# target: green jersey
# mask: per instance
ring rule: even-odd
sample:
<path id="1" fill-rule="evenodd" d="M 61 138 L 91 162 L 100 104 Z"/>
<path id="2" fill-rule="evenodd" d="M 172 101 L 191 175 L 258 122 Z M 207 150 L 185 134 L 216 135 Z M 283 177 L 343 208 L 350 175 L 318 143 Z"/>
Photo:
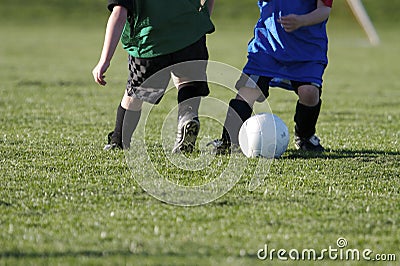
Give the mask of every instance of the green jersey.
<path id="1" fill-rule="evenodd" d="M 115 5 L 120 5 L 128 8 L 128 18 L 123 32 L 121 37 L 121 41 L 125 50 L 134 57 L 147 58 L 168 54 L 184 48 L 196 42 L 204 35 L 214 31 L 214 26 L 210 19 L 210 15 L 206 6 L 201 6 L 200 0 L 174 0 L 170 1 L 162 0 L 108 0 L 108 7 L 111 11 Z"/>

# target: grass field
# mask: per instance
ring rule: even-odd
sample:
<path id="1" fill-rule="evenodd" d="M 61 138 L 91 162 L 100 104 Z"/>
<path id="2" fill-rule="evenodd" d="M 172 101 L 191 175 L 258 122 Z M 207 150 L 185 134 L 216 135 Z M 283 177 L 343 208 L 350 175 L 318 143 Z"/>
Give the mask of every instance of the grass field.
<path id="1" fill-rule="evenodd" d="M 370 47 L 362 31 L 339 1 L 329 23 L 330 47 L 329 53 L 330 63 L 325 75 L 322 110 L 317 130 L 328 152 L 320 157 L 300 154 L 293 149 L 292 139 L 288 150 L 281 159 L 273 161 L 262 185 L 250 193 L 246 186 L 251 176 L 245 174 L 232 190 L 212 203 L 196 207 L 181 207 L 162 203 L 144 192 L 135 180 L 122 152 L 104 152 L 105 136 L 113 128 L 115 111 L 122 95 L 126 76 L 126 54 L 119 49 L 107 75 L 109 84 L 105 88 L 99 87 L 92 81 L 91 70 L 99 56 L 107 14 L 96 1 L 81 0 L 83 7 L 100 6 L 88 13 L 66 3 L 62 13 L 56 1 L 46 9 L 41 9 L 38 2 L 30 8 L 26 1 L 14 1 L 7 10 L 1 8 L 0 33 L 0 102 L 1 118 L 0 153 L 0 265 L 266 265 L 270 264 L 337 265 L 365 265 L 366 260 L 355 261 L 331 260 L 327 257 L 322 261 L 279 261 L 275 253 L 274 260 L 259 261 L 256 253 L 267 244 L 270 249 L 300 250 L 337 248 L 336 239 L 345 238 L 348 242 L 347 249 L 372 250 L 371 258 L 377 254 L 396 254 L 397 261 L 375 263 L 379 265 L 398 265 L 400 260 L 400 177 L 399 173 L 400 95 L 400 53 L 397 11 L 400 4 L 377 3 L 382 1 L 364 1 L 371 11 L 382 41 L 380 47 Z M 245 62 L 246 48 L 255 19 L 240 12 L 244 2 L 228 9 L 228 1 L 221 1 L 222 9 L 215 9 L 217 30 L 208 40 L 211 59 L 241 68 Z M 273 90 L 269 102 L 273 112 L 280 116 L 292 131 L 295 96 L 285 91 Z M 178 181 L 194 185 L 204 181 L 202 171 L 179 171 Z M 157 112 L 166 114 L 175 103 L 175 91 L 165 97 Z M 220 128 L 203 122 L 201 134 L 219 137 Z M 212 96 L 228 102 L 232 94 L 214 87 Z M 175 172 L 172 166 L 163 166 L 164 158 L 152 157 L 153 163 L 160 166 L 162 173 Z M 207 170 L 217 173 L 221 171 L 217 162 Z M 250 14 L 257 14 L 257 9 L 243 9 Z M 18 7 L 24 3 L 28 6 L 21 13 Z M 234 14 L 239 14 L 238 22 L 232 23 Z"/>

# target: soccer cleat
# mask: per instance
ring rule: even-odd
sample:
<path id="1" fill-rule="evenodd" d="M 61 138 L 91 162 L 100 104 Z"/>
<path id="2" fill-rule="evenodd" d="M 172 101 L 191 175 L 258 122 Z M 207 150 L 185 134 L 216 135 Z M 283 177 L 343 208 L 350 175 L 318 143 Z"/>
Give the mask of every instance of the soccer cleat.
<path id="1" fill-rule="evenodd" d="M 324 147 L 320 144 L 320 139 L 315 135 L 314 135 L 309 138 L 302 138 L 296 135 L 295 138 L 295 145 L 296 149 L 305 151 L 316 152 L 323 152 L 325 151 Z"/>
<path id="2" fill-rule="evenodd" d="M 117 149 L 121 149 L 122 148 L 115 143 L 110 143 L 112 144 L 106 144 L 103 149 L 104 151 Z"/>
<path id="3" fill-rule="evenodd" d="M 218 155 L 224 155 L 232 153 L 237 153 L 241 151 L 240 146 L 237 144 L 233 144 L 229 142 L 225 141 L 224 141 L 221 139 L 217 139 L 208 143 L 207 146 L 213 146 L 214 148 L 215 153 Z"/>
<path id="4" fill-rule="evenodd" d="M 172 153 L 188 152 L 192 152 L 194 149 L 196 141 L 199 131 L 200 127 L 200 123 L 197 116 L 190 112 L 188 112 L 179 118 L 177 135 L 176 139 Z"/>
<path id="5" fill-rule="evenodd" d="M 113 136 L 114 131 L 113 131 L 109 133 L 107 137 L 108 141 L 108 143 L 104 146 L 103 150 L 109 150 L 118 149 L 122 149 L 122 145 L 117 142 L 116 141 L 112 139 L 112 134 Z"/>

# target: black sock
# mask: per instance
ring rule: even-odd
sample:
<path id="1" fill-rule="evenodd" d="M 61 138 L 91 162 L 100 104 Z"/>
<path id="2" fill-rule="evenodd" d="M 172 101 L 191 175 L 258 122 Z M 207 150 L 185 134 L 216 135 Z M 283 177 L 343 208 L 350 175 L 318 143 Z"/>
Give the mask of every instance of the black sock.
<path id="1" fill-rule="evenodd" d="M 179 89 L 178 94 L 177 101 L 178 99 L 178 117 L 180 117 L 186 113 L 187 112 L 191 112 L 195 114 L 195 116 L 198 116 L 198 110 L 200 105 L 201 97 L 194 95 L 195 91 L 195 88 L 191 86 L 186 86 L 188 87 L 183 87 Z"/>
<path id="2" fill-rule="evenodd" d="M 229 143 L 238 144 L 238 137 L 239 131 L 243 122 L 247 120 L 251 116 L 252 112 L 252 108 L 248 104 L 246 101 L 236 99 L 232 99 L 229 104 L 229 108 L 227 112 L 226 118 L 223 129 L 222 136 L 222 142 Z"/>
<path id="3" fill-rule="evenodd" d="M 318 104 L 315 106 L 310 107 L 302 104 L 298 101 L 296 106 L 295 117 L 294 115 L 295 128 L 295 132 L 297 136 L 304 138 L 308 138 L 314 135 L 316 131 L 316 125 L 319 115 L 322 102 L 321 99 Z"/>
<path id="4" fill-rule="evenodd" d="M 123 122 L 122 133 L 122 140 L 123 148 L 126 149 L 130 147 L 131 139 L 134 132 L 139 122 L 141 114 L 141 110 L 137 111 L 126 110 L 125 115 Z"/>
<path id="5" fill-rule="evenodd" d="M 121 147 L 126 148 L 130 148 L 130 141 L 133 133 L 140 119 L 141 111 L 133 111 L 127 110 L 120 105 L 119 105 L 117 110 L 115 127 L 111 138 L 111 142 L 116 144 Z"/>
<path id="6" fill-rule="evenodd" d="M 126 110 L 120 104 L 117 109 L 116 117 L 116 121 L 114 131 L 111 137 L 111 142 L 114 143 L 115 143 L 121 147 L 122 147 L 122 130 L 123 122 Z"/>

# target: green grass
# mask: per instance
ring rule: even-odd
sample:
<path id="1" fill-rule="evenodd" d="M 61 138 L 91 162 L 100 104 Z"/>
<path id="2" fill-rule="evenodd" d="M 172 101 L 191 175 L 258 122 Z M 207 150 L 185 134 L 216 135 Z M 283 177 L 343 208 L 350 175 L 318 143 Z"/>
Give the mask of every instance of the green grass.
<path id="1" fill-rule="evenodd" d="M 143 191 L 132 176 L 123 152 L 106 153 L 101 150 L 108 132 L 113 127 L 115 111 L 123 92 L 126 75 L 126 55 L 119 49 L 107 75 L 109 83 L 105 88 L 96 86 L 92 80 L 91 70 L 99 56 L 106 16 L 89 15 L 79 27 L 76 21 L 68 19 L 62 24 L 55 12 L 50 18 L 35 19 L 28 16 L 29 26 L 10 20 L 0 25 L 0 110 L 1 114 L 0 157 L 0 265 L 242 265 L 267 265 L 270 261 L 258 261 L 256 252 L 266 244 L 271 248 L 321 250 L 330 246 L 335 247 L 338 237 L 347 238 L 350 248 L 362 250 L 368 248 L 377 253 L 396 253 L 399 262 L 400 228 L 399 180 L 400 84 L 398 77 L 400 56 L 398 24 L 390 25 L 394 20 L 380 17 L 377 10 L 373 11 L 382 43 L 380 47 L 370 47 L 358 25 L 344 15 L 333 16 L 329 23 L 330 45 L 329 55 L 330 63 L 325 76 L 322 110 L 317 130 L 329 152 L 322 156 L 303 155 L 295 151 L 292 144 L 282 158 L 273 162 L 263 184 L 251 193 L 246 187 L 252 173 L 252 163 L 238 184 L 224 196 L 209 204 L 196 207 L 180 207 L 162 203 Z M 222 9 L 221 16 L 216 18 L 217 30 L 208 40 L 212 60 L 223 62 L 240 69 L 246 60 L 246 46 L 255 19 L 243 16 L 235 28 L 224 22 Z M 269 102 L 272 109 L 292 130 L 295 95 L 285 91 L 273 90 Z M 205 171 L 179 171 L 162 158 L 152 157 L 156 165 L 174 181 L 191 185 L 204 183 Z M 165 97 L 156 112 L 166 113 L 175 102 L 175 91 Z M 201 135 L 219 136 L 220 128 L 203 122 Z M 352 262 L 326 260 L 322 262 L 304 261 L 304 265 L 341 265 Z M 228 101 L 232 93 L 213 87 L 212 96 Z M 221 169 L 213 164 L 207 171 L 218 174 Z M 377 7 L 377 1 L 365 1 L 369 7 Z M 81 17 L 82 13 L 71 13 L 73 18 Z M 229 14 L 236 14 L 237 10 L 224 10 Z M 157 140 L 157 136 L 149 135 L 150 139 Z M 362 260 L 353 264 L 364 265 Z M 384 6 L 379 10 L 391 10 Z M 280 263 L 290 265 L 293 261 Z M 275 256 L 273 263 L 279 264 Z M 13 18 L 11 10 L 8 19 Z"/>

